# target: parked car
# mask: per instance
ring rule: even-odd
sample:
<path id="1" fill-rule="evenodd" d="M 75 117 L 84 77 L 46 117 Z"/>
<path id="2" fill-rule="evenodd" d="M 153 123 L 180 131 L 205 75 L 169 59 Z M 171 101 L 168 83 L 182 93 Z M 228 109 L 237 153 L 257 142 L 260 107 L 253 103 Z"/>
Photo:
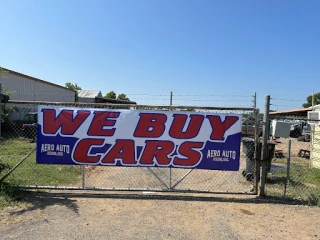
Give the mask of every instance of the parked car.
<path id="1" fill-rule="evenodd" d="M 22 124 L 21 133 L 22 136 L 26 138 L 31 139 L 31 143 L 32 142 L 36 141 L 37 135 L 37 112 L 31 112 L 27 114 L 26 115 L 26 120 L 24 124 Z"/>

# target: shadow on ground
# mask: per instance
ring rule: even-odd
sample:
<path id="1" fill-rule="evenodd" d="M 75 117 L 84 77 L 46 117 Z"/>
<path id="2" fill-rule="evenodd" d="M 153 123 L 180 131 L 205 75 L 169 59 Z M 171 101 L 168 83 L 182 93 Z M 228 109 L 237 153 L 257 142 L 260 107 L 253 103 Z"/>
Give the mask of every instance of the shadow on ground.
<path id="1" fill-rule="evenodd" d="M 76 200 L 72 199 L 66 194 L 58 196 L 59 195 L 53 195 L 49 192 L 31 191 L 20 189 L 15 188 L 8 186 L 4 186 L 2 183 L 1 188 L 1 196 L 5 198 L 7 202 L 12 203 L 9 205 L 15 205 L 15 203 L 25 203 L 27 207 L 15 212 L 11 213 L 13 215 L 20 215 L 28 211 L 41 210 L 51 206 L 57 206 L 55 205 L 65 206 L 74 212 L 78 214 L 79 210 L 77 203 L 76 205 Z"/>
<path id="2" fill-rule="evenodd" d="M 115 199 L 119 199 L 142 200 L 154 200 L 177 201 L 191 201 L 198 202 L 196 201 L 207 202 L 228 202 L 241 203 L 264 204 L 266 203 L 271 204 L 275 204 L 296 205 L 298 204 L 303 205 L 307 202 L 302 201 L 286 199 L 278 197 L 263 197 L 257 196 L 247 195 L 247 198 L 242 196 L 237 195 L 235 198 L 230 195 L 224 196 L 217 196 L 217 194 L 209 194 L 212 196 L 192 196 L 187 193 L 179 195 L 176 195 L 176 193 L 168 193 L 164 194 L 160 192 L 158 196 L 157 193 L 152 194 L 134 193 L 112 193 L 108 192 L 104 193 L 52 193 L 41 193 L 42 197 L 55 198 L 67 197 L 68 198 L 92 198 Z"/>
<path id="3" fill-rule="evenodd" d="M 264 197 L 248 195 L 231 195 L 207 194 L 207 196 L 185 193 L 177 193 L 173 192 L 165 193 L 154 193 L 144 194 L 140 192 L 104 192 L 100 193 L 94 192 L 86 192 L 46 191 L 38 191 L 16 190 L 7 190 L 7 194 L 11 194 L 14 201 L 21 201 L 27 203 L 27 207 L 19 211 L 15 211 L 12 215 L 18 215 L 26 212 L 40 209 L 42 210 L 48 207 L 57 205 L 64 206 L 68 208 L 77 214 L 79 211 L 79 207 L 77 204 L 77 198 L 88 199 L 107 199 L 138 200 L 142 200 L 146 201 L 151 200 L 178 201 L 191 201 L 195 202 L 199 201 L 204 202 L 222 202 L 241 203 L 264 204 L 273 204 L 296 205 L 307 205 L 307 202 L 303 201 L 293 200 L 276 197 Z"/>

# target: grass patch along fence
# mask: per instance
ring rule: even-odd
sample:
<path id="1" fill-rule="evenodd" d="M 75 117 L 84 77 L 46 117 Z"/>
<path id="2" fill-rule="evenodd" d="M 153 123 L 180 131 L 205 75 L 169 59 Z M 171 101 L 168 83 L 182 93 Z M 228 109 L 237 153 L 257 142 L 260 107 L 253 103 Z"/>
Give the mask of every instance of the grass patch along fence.
<path id="1" fill-rule="evenodd" d="M 21 194 L 23 195 L 27 192 L 23 191 L 13 190 L 11 186 L 33 185 L 42 186 L 59 186 L 63 185 L 68 186 L 81 186 L 81 166 L 43 165 L 36 164 L 36 153 L 31 151 L 35 150 L 36 145 L 28 140 L 20 137 L 16 137 L 14 138 L 8 138 L 1 141 L 0 148 L 0 162 L 7 166 L 0 174 L 0 179 L 4 177 L 12 168 L 18 164 L 27 156 L 28 156 L 13 172 L 0 183 L 0 207 L 10 206 L 15 199 L 21 199 Z"/>
<path id="2" fill-rule="evenodd" d="M 270 196 L 284 197 L 289 199 L 298 200 L 306 203 L 310 205 L 316 205 L 320 206 L 320 169 L 311 167 L 308 159 L 297 157 L 292 157 L 290 166 L 289 171 L 289 178 L 287 177 L 288 172 L 287 159 L 285 158 L 277 158 L 273 160 L 271 171 L 268 176 L 267 185 L 267 194 Z"/>

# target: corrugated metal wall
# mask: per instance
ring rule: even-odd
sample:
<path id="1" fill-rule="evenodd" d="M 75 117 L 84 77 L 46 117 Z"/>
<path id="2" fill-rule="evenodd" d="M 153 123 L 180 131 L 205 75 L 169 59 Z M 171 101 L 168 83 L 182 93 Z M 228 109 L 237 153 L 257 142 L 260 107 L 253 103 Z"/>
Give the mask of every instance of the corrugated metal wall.
<path id="1" fill-rule="evenodd" d="M 10 95 L 10 99 L 14 100 L 39 101 L 44 101 L 65 102 L 75 102 L 75 92 L 70 91 L 62 88 L 41 82 L 25 77 L 21 76 L 11 73 L 6 73 L 3 78 L 0 79 L 4 88 L 10 91 L 14 91 L 14 94 Z"/>

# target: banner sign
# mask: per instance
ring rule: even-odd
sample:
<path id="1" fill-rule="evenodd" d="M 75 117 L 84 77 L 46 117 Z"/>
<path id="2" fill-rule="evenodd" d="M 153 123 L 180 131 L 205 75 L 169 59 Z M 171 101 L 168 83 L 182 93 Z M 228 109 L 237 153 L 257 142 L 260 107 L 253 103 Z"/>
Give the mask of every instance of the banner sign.
<path id="1" fill-rule="evenodd" d="M 202 112 L 198 112 L 122 110 L 75 108 L 39 106 L 38 111 L 37 146 L 37 152 L 36 163 L 42 164 L 91 165 L 97 165 L 135 167 L 162 167 L 185 168 L 238 171 L 239 167 L 241 134 L 242 116 L 238 114 Z"/>

